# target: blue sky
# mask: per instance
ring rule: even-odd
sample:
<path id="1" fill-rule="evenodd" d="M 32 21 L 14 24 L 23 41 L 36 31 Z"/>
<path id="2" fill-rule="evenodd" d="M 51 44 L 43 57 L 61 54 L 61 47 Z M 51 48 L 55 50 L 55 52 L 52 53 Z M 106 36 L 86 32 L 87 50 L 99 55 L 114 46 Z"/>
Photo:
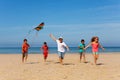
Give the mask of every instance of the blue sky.
<path id="1" fill-rule="evenodd" d="M 50 39 L 49 34 L 51 33 L 55 35 L 57 37 L 61 36 L 63 37 L 65 42 L 70 46 L 77 46 L 79 43 L 81 39 L 85 39 L 86 43 L 87 44 L 88 44 L 92 36 L 98 36 L 103 46 L 120 46 L 120 35 L 119 37 L 120 31 L 120 0 L 0 0 L 0 46 L 21 46 L 22 42 L 29 30 L 33 29 L 35 27 L 41 22 L 45 22 L 45 25 L 43 30 L 39 31 L 38 36 L 36 36 L 36 32 L 34 30 L 27 38 L 29 42 L 32 46 L 41 46 L 41 45 L 45 40 L 51 46 L 56 44 Z"/>

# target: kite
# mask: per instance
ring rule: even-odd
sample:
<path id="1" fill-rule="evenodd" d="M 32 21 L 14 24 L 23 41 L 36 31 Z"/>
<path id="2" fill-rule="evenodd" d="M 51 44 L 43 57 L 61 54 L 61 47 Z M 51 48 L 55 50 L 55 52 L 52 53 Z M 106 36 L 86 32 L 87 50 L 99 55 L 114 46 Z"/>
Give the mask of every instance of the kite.
<path id="1" fill-rule="evenodd" d="M 41 23 L 35 28 L 34 29 L 38 31 L 42 29 L 43 29 L 44 23 L 43 21 L 42 23 Z"/>
<path id="2" fill-rule="evenodd" d="M 42 29 L 43 29 L 44 23 L 43 21 L 42 23 L 41 23 L 36 27 L 28 32 L 27 36 L 26 37 L 33 31 L 36 30 L 37 32 L 36 31 L 36 36 L 37 36 L 39 31 Z"/>

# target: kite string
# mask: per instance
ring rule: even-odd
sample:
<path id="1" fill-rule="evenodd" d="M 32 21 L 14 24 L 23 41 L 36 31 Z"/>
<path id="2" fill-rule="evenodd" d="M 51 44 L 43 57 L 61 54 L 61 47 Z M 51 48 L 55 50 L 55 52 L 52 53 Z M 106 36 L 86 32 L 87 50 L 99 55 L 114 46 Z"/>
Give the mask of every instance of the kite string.
<path id="1" fill-rule="evenodd" d="M 36 37 L 38 37 L 38 31 L 36 31 Z"/>
<path id="2" fill-rule="evenodd" d="M 39 42 L 35 42 L 38 40 L 38 36 L 34 35 L 31 39 L 31 47 L 35 47 L 38 43 Z M 31 53 L 33 53 L 32 51 Z"/>
<path id="3" fill-rule="evenodd" d="M 25 37 L 26 38 L 30 35 L 33 30 L 34 32 L 34 29 L 31 30 L 30 29 Z"/>

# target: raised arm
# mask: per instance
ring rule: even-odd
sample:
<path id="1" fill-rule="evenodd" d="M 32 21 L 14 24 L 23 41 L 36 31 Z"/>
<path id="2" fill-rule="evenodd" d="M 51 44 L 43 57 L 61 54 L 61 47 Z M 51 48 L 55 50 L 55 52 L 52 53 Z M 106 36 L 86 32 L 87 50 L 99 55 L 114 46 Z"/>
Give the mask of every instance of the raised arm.
<path id="1" fill-rule="evenodd" d="M 99 47 L 104 51 L 105 50 L 101 44 L 99 42 Z"/>
<path id="2" fill-rule="evenodd" d="M 48 35 L 55 41 L 57 40 L 52 34 Z"/>

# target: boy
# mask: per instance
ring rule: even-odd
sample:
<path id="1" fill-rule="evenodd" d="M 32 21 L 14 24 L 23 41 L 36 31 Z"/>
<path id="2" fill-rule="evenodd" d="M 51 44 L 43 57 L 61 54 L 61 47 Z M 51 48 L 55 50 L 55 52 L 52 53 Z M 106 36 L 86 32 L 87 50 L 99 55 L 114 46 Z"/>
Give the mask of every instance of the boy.
<path id="1" fill-rule="evenodd" d="M 24 64 L 24 60 L 27 61 L 28 53 L 28 48 L 30 47 L 28 43 L 27 44 L 27 39 L 25 39 L 23 40 L 22 49 L 22 61 Z"/>
<path id="2" fill-rule="evenodd" d="M 68 52 L 69 51 L 69 47 L 64 43 L 66 42 L 63 42 L 63 38 L 61 37 L 59 37 L 58 41 L 51 33 L 50 36 L 55 42 L 56 40 L 58 50 L 59 60 L 62 65 L 63 63 L 63 61 L 65 53 L 65 49 L 66 47 Z"/>
<path id="3" fill-rule="evenodd" d="M 85 50 L 84 52 L 85 44 L 85 40 L 83 38 L 81 41 L 81 44 L 78 46 L 80 55 L 80 63 L 83 56 L 84 59 L 84 64 L 86 62 L 85 57 Z"/>
<path id="4" fill-rule="evenodd" d="M 44 62 L 45 60 L 45 63 L 48 56 L 48 47 L 46 42 L 44 42 L 43 47 L 42 45 L 41 49 L 43 52 L 44 58 Z"/>

